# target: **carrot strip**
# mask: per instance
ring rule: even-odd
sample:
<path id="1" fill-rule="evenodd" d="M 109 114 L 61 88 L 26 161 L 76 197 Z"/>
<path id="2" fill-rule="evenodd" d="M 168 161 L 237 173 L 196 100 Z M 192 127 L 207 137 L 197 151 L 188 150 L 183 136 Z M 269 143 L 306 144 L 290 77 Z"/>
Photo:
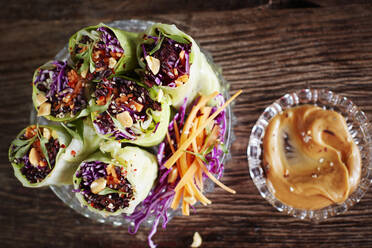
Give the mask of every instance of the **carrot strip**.
<path id="1" fill-rule="evenodd" d="M 220 107 L 202 124 L 201 124 L 199 128 L 184 141 L 186 142 L 182 142 L 182 134 L 181 137 L 181 141 L 182 143 L 175 153 L 168 159 L 164 165 L 164 166 L 169 169 L 172 165 L 173 166 L 176 161 L 180 158 L 183 153 L 184 155 L 184 150 L 191 144 L 192 140 L 196 138 L 204 129 L 210 122 L 214 120 L 221 111 L 227 106 L 238 96 L 242 93 L 242 90 L 240 90 L 235 94 Z M 214 94 L 210 95 L 213 96 Z"/>
<path id="2" fill-rule="evenodd" d="M 190 205 L 194 205 L 197 201 L 194 196 L 184 196 L 183 200 L 189 204 Z"/>
<path id="3" fill-rule="evenodd" d="M 235 194 L 236 194 L 236 191 L 230 188 L 222 183 L 211 174 L 202 162 L 203 161 L 200 161 L 197 157 L 197 160 L 199 164 L 203 170 L 206 174 L 212 181 L 223 189 L 230 193 Z"/>
<path id="4" fill-rule="evenodd" d="M 199 173 L 200 169 L 199 166 L 196 170 L 194 177 L 195 182 L 197 187 L 202 191 L 203 191 L 202 186 L 202 182 L 199 177 Z"/>
<path id="5" fill-rule="evenodd" d="M 172 122 L 174 123 L 174 129 L 176 137 L 176 141 L 179 146 L 180 140 L 180 136 L 178 126 L 176 121 Z"/>
<path id="6" fill-rule="evenodd" d="M 212 108 L 205 106 L 202 108 L 201 109 L 201 114 L 202 114 L 199 119 L 198 126 L 199 129 L 200 124 L 205 122 L 205 121 L 208 117 L 210 114 Z M 196 137 L 197 145 L 202 144 L 205 138 L 205 132 L 202 132 L 201 134 Z M 198 148 L 201 149 L 201 147 Z"/>
<path id="7" fill-rule="evenodd" d="M 185 140 L 186 140 L 190 128 L 194 119 L 200 108 L 204 107 L 211 99 L 215 98 L 218 94 L 218 92 L 215 92 L 210 95 L 206 96 L 204 96 L 202 95 L 199 100 L 197 104 L 192 109 L 184 125 L 181 136 L 181 142 Z"/>
<path id="8" fill-rule="evenodd" d="M 197 188 L 193 182 L 189 182 L 191 183 L 189 185 L 194 192 L 195 193 L 195 197 L 204 205 L 211 204 L 212 202 L 201 193 Z"/>
<path id="9" fill-rule="evenodd" d="M 174 190 L 174 191 L 178 191 L 179 190 L 190 180 L 194 177 L 195 172 L 197 168 L 197 164 L 195 160 L 194 163 L 191 165 L 178 183 Z"/>
<path id="10" fill-rule="evenodd" d="M 175 151 L 175 150 L 173 146 L 172 141 L 170 137 L 169 132 L 167 132 L 166 135 L 168 142 L 170 146 L 171 150 L 174 155 Z M 176 161 L 178 172 L 180 176 L 182 172 L 181 173 L 180 168 L 179 161 Z"/>
<path id="11" fill-rule="evenodd" d="M 183 201 L 182 210 L 182 214 L 186 216 L 189 216 L 189 204 L 185 201 Z"/>
<path id="12" fill-rule="evenodd" d="M 182 192 L 183 192 L 182 189 L 178 191 L 176 191 L 176 192 L 171 205 L 171 208 L 175 210 L 176 209 L 178 208 L 179 202 L 181 198 Z"/>

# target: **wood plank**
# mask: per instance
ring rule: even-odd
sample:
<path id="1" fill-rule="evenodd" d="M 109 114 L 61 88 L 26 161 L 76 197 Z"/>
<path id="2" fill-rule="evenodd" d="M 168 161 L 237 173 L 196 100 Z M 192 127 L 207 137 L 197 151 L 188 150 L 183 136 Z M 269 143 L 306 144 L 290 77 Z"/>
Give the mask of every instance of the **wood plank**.
<path id="1" fill-rule="evenodd" d="M 122 247 L 126 245 L 133 247 L 145 247 L 148 229 L 142 228 L 136 236 L 127 235 L 126 229 L 96 223 L 81 216 L 65 205 L 48 189 L 35 190 L 23 188 L 14 177 L 7 160 L 7 147 L 16 134 L 28 123 L 31 100 L 30 83 L 33 71 L 37 66 L 52 58 L 66 43 L 70 35 L 83 26 L 116 19 L 130 18 L 149 19 L 177 24 L 198 40 L 203 48 L 212 54 L 216 62 L 222 66 L 225 78 L 231 83 L 231 93 L 243 88 L 244 92 L 235 104 L 234 111 L 237 121 L 234 131 L 237 138 L 232 147 L 232 159 L 227 163 L 223 183 L 237 190 L 238 194 L 231 195 L 219 189 L 207 195 L 214 203 L 209 207 L 198 206 L 197 212 L 189 217 L 174 217 L 165 231 L 160 228 L 154 239 L 162 247 L 184 247 L 191 243 L 193 234 L 196 230 L 202 235 L 204 247 L 372 247 L 372 192 L 368 192 L 364 198 L 346 214 L 332 218 L 320 224 L 313 224 L 288 217 L 278 212 L 262 199 L 249 176 L 246 158 L 246 149 L 251 128 L 265 107 L 287 92 L 306 87 L 327 88 L 348 97 L 361 107 L 372 120 L 372 10 L 372 5 L 359 3 L 340 6 L 332 4 L 318 8 L 283 9 L 249 8 L 231 11 L 210 8 L 202 14 L 196 11 L 198 6 L 202 7 L 204 3 L 190 7 L 190 13 L 163 13 L 155 3 L 141 11 L 141 6 L 125 0 L 117 9 L 107 8 L 106 4 L 95 1 L 96 9 L 88 8 L 85 2 L 82 7 L 71 1 L 68 7 L 61 3 L 52 6 L 49 15 L 45 7 L 36 12 L 41 3 L 34 6 L 27 2 L 23 11 L 13 1 L 5 10 L 11 12 L 7 23 L 0 22 L 0 30 L 4 34 L 0 40 L 2 55 L 0 59 L 0 91 L 2 95 L 0 113 L 1 158 L 0 175 L 2 186 L 0 190 L 0 240 L 3 247 Z M 238 7 L 239 1 L 231 1 Z M 218 1 L 220 7 L 226 3 Z"/>

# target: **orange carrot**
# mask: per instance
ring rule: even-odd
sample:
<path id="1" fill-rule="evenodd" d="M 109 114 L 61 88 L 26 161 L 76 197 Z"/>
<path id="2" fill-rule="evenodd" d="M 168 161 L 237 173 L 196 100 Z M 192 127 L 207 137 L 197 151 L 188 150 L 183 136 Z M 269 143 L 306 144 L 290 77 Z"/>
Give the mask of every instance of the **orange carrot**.
<path id="1" fill-rule="evenodd" d="M 181 142 L 182 144 L 174 154 L 168 159 L 164 165 L 167 169 L 174 165 L 175 161 L 179 159 L 182 154 L 184 154 L 184 150 L 191 144 L 192 140 L 196 138 L 204 129 L 208 124 L 216 118 L 219 113 L 239 95 L 242 93 L 242 89 L 235 94 L 227 101 L 220 107 L 198 128 L 196 132 L 191 135 L 183 142 L 182 141 L 182 135 L 181 138 Z"/>
<path id="2" fill-rule="evenodd" d="M 168 159 L 164 165 L 168 169 L 177 164 L 178 175 L 180 179 L 174 189 L 175 193 L 171 206 L 174 209 L 178 208 L 180 201 L 183 215 L 189 215 L 190 207 L 198 201 L 204 205 L 212 204 L 210 200 L 202 194 L 204 188 L 203 181 L 203 172 L 215 183 L 228 192 L 237 193 L 222 183 L 210 173 L 198 154 L 202 155 L 212 146 L 217 144 L 220 133 L 220 127 L 214 123 L 214 120 L 221 111 L 243 91 L 239 91 L 212 114 L 211 115 L 212 108 L 205 105 L 211 100 L 218 95 L 217 91 L 207 96 L 201 96 L 198 102 L 192 109 L 183 127 L 181 132 L 176 122 L 173 124 L 177 146 L 176 151 L 168 132 L 166 135 L 173 155 Z M 205 131 L 210 126 L 209 131 Z"/>

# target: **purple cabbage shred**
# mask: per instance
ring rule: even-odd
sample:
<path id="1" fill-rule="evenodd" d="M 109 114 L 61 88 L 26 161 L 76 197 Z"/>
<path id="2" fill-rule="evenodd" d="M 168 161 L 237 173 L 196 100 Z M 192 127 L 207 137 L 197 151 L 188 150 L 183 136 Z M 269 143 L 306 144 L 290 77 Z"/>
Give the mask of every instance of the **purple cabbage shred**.
<path id="1" fill-rule="evenodd" d="M 172 87 L 176 87 L 183 82 L 187 82 L 188 78 L 190 75 L 190 62 L 189 58 L 191 51 L 192 43 L 184 44 L 178 42 L 166 37 L 160 32 L 160 38 L 153 36 L 146 36 L 143 38 L 147 41 L 149 37 L 151 39 L 155 42 L 149 44 L 145 43 L 141 44 L 144 58 L 155 48 L 157 44 L 163 40 L 159 49 L 150 56 L 160 60 L 160 70 L 158 73 L 154 74 L 147 64 L 146 69 L 144 76 L 145 84 L 151 87 L 154 85 L 158 85 Z M 183 79 L 186 75 L 187 79 Z"/>
<path id="2" fill-rule="evenodd" d="M 39 91 L 44 92 L 48 102 L 52 105 L 51 111 L 51 115 L 55 117 L 59 117 L 63 118 L 66 114 L 70 114 L 75 115 L 80 111 L 86 108 L 87 104 L 87 101 L 84 95 L 84 91 L 82 90 L 76 94 L 74 93 L 74 89 L 69 83 L 68 75 L 67 77 L 68 72 L 73 71 L 73 69 L 67 65 L 67 61 L 56 61 L 51 62 L 52 69 L 43 69 L 39 68 L 37 75 L 33 83 Z M 67 97 L 71 98 L 71 106 L 65 103 Z"/>

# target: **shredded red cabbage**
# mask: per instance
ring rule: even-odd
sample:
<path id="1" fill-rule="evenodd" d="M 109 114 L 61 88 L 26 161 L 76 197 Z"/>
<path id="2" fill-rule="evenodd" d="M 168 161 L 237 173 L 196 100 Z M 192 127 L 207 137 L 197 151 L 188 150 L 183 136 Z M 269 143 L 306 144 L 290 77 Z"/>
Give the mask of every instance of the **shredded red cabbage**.
<path id="1" fill-rule="evenodd" d="M 101 41 L 97 44 L 99 48 L 103 49 L 108 53 L 112 52 L 119 53 L 124 53 L 124 50 L 121 45 L 119 41 L 113 31 L 112 31 L 106 27 L 100 27 L 96 30 L 100 32 L 101 32 Z"/>
<path id="2" fill-rule="evenodd" d="M 205 157 L 208 162 L 209 163 L 205 163 L 205 164 L 207 168 L 211 173 L 216 174 L 217 179 L 221 178 L 223 173 L 224 168 L 222 163 L 220 159 L 224 153 L 225 152 L 223 149 L 221 145 L 219 145 L 214 147 L 210 153 L 205 156 Z M 222 142 L 223 144 L 226 131 L 226 114 L 225 109 L 219 113 L 215 119 L 215 125 L 218 125 L 220 128 L 220 133 L 219 137 L 221 144 Z M 220 94 L 216 97 L 217 103 L 218 101 L 218 106 L 212 108 L 211 115 L 216 111 L 218 107 L 222 106 L 225 102 L 224 97 Z M 203 177 L 206 177 L 205 173 Z"/>
<path id="3" fill-rule="evenodd" d="M 51 115 L 55 117 L 62 118 L 67 114 L 76 115 L 80 111 L 86 108 L 87 102 L 83 89 L 84 83 L 80 81 L 80 88 L 76 87 L 81 79 L 72 68 L 68 65 L 66 61 L 53 61 L 50 65 L 53 69 L 43 69 L 39 68 L 35 79 L 33 83 L 39 91 L 44 92 L 48 100 L 47 102 L 52 103 Z M 68 74 L 70 74 L 70 80 Z"/>
<path id="4" fill-rule="evenodd" d="M 146 67 L 144 78 L 145 78 L 145 84 L 151 87 L 155 84 L 164 86 L 175 87 L 179 84 L 183 82 L 188 79 L 180 79 L 184 76 L 189 77 L 190 71 L 190 66 L 189 55 L 190 57 L 192 43 L 187 44 L 183 44 L 175 41 L 165 36 L 160 32 L 159 37 L 145 35 L 143 40 L 151 40 L 155 41 L 151 43 L 145 43 L 141 44 L 143 54 L 144 58 L 148 55 L 160 60 L 160 71 L 156 74 L 153 73 L 146 63 Z M 160 48 L 151 55 L 151 51 L 157 46 L 159 42 L 162 42 Z M 145 58 L 143 61 L 146 62 Z"/>

